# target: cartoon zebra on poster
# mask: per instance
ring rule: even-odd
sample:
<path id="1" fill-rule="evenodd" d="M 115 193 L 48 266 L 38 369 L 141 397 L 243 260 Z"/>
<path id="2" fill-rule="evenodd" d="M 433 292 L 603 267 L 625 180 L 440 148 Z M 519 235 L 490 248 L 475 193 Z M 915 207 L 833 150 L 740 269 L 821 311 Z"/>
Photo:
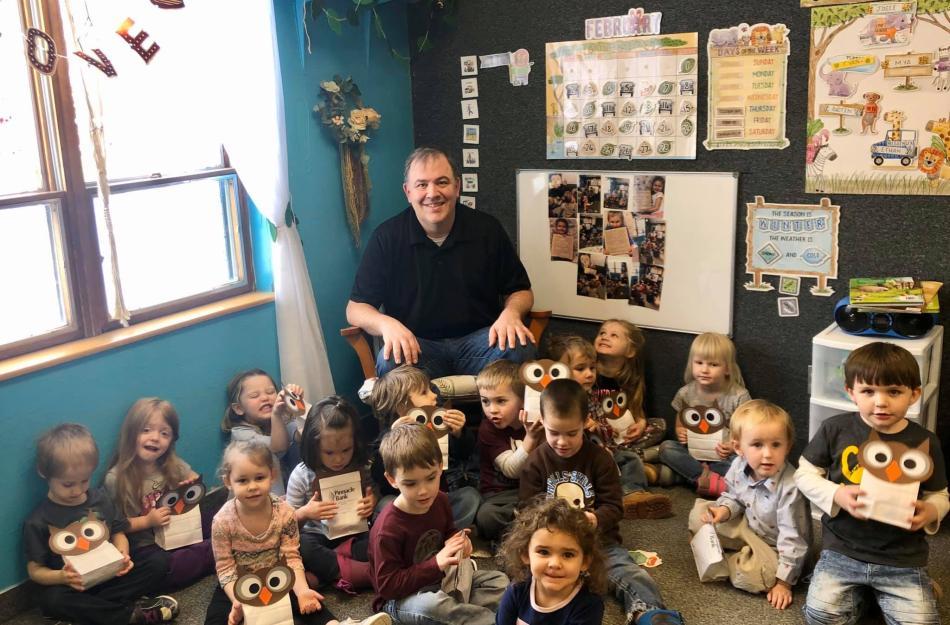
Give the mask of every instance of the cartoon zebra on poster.
<path id="1" fill-rule="evenodd" d="M 830 134 L 827 129 L 823 129 L 812 137 L 806 148 L 806 180 L 812 180 L 813 190 L 817 192 L 822 192 L 824 184 L 823 171 L 827 161 L 837 159 L 837 153 L 832 149 L 828 143 Z"/>
<path id="2" fill-rule="evenodd" d="M 933 64 L 933 69 L 936 73 L 933 79 L 932 83 L 938 91 L 943 91 L 950 90 L 950 46 L 938 48 L 937 53 L 937 58 Z"/>

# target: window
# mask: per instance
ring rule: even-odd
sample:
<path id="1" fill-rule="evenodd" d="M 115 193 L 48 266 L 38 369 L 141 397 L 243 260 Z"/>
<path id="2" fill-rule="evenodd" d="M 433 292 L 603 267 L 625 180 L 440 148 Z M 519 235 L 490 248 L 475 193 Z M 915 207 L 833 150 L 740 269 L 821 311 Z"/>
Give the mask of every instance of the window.
<path id="1" fill-rule="evenodd" d="M 132 324 L 251 290 L 253 282 L 246 204 L 239 184 L 208 118 L 213 92 L 201 75 L 182 71 L 185 51 L 168 41 L 148 64 L 116 33 L 116 16 L 134 13 L 123 0 L 98 0 L 94 3 L 65 0 L 0 0 L 0 166 L 0 285 L 5 293 L 0 335 L 0 359 L 115 329 L 122 318 L 119 294 Z M 32 26 L 52 36 L 59 56 L 53 75 L 40 74 L 27 62 L 21 37 Z M 133 35 L 147 27 L 151 33 L 190 32 L 201 25 L 182 22 L 183 11 L 151 11 L 129 31 Z M 90 115 L 101 124 L 106 139 L 101 143 L 109 185 L 108 218 L 96 184 L 99 174 L 95 150 L 90 134 Z M 107 43 L 102 49 L 118 74 L 111 78 L 72 54 L 80 46 L 95 58 L 87 41 Z M 46 46 L 39 40 L 38 58 L 45 60 Z"/>

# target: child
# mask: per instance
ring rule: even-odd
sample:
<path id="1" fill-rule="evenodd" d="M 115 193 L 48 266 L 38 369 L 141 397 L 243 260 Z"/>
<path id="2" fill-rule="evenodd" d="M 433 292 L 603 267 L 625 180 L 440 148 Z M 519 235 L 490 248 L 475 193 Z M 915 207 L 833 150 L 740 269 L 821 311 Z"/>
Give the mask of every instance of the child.
<path id="1" fill-rule="evenodd" d="M 698 498 L 690 515 L 689 530 L 694 533 L 700 529 L 702 523 L 713 523 L 724 547 L 736 552 L 727 556 L 730 579 L 735 587 L 754 593 L 767 592 L 766 598 L 774 608 L 785 609 L 792 601 L 792 589 L 801 574 L 811 540 L 812 526 L 807 502 L 794 483 L 794 468 L 785 462 L 795 436 L 790 416 L 785 410 L 764 400 L 751 400 L 738 408 L 731 418 L 731 434 L 738 454 L 725 477 L 728 488 L 715 503 Z"/>
<path id="2" fill-rule="evenodd" d="M 283 392 L 271 376 L 258 368 L 237 373 L 227 385 L 228 404 L 221 425 L 222 431 L 230 434 L 231 440 L 258 440 L 271 449 L 274 457 L 277 474 L 272 483 L 273 494 L 278 495 L 285 495 L 285 482 L 280 465 L 280 460 L 291 445 L 291 438 L 288 433 L 286 421 L 290 417 Z M 290 384 L 286 389 L 303 399 L 303 389 L 296 385 Z"/>
<path id="3" fill-rule="evenodd" d="M 573 625 L 601 625 L 605 606 L 600 596 L 606 589 L 606 571 L 602 554 L 597 543 L 597 532 L 581 511 L 571 507 L 562 498 L 539 499 L 520 511 L 515 524 L 507 534 L 499 554 L 504 559 L 506 571 L 515 583 L 508 587 L 502 599 L 496 618 L 496 625 L 537 625 L 541 623 L 569 623 Z"/>
<path id="4" fill-rule="evenodd" d="M 438 397 L 433 390 L 428 376 L 424 371 L 410 365 L 403 365 L 388 372 L 376 381 L 371 398 L 374 413 L 379 421 L 381 433 L 378 442 L 392 426 L 402 422 L 399 415 L 408 407 L 437 406 Z M 474 522 L 481 499 L 479 492 L 471 486 L 450 487 L 447 480 L 443 480 L 442 488 L 448 495 L 456 525 L 463 528 L 470 527 Z M 463 435 L 465 416 L 461 411 L 450 409 L 445 412 L 445 420 L 451 435 L 449 439 L 449 473 L 462 474 L 464 459 L 472 454 L 470 443 Z M 371 463 L 372 478 L 381 497 L 376 509 L 380 510 L 398 494 L 389 484 L 385 477 L 382 459 L 379 454 L 377 449 Z"/>
<path id="5" fill-rule="evenodd" d="M 560 335 L 552 338 L 550 348 L 551 357 L 569 365 L 573 379 L 582 385 L 589 394 L 589 408 L 584 428 L 591 433 L 592 440 L 610 451 L 621 472 L 621 484 L 623 489 L 625 518 L 665 518 L 672 515 L 672 503 L 668 496 L 646 492 L 648 481 L 648 470 L 655 474 L 655 469 L 644 464 L 637 446 L 642 440 L 622 446 L 616 444 L 613 431 L 602 407 L 602 401 L 611 391 L 592 391 L 597 375 L 596 361 L 597 355 L 595 348 L 587 340 L 575 335 Z"/>
<path id="6" fill-rule="evenodd" d="M 532 452 L 522 472 L 519 494 L 525 502 L 540 494 L 566 499 L 573 507 L 579 508 L 600 536 L 607 562 L 608 587 L 624 605 L 627 624 L 649 625 L 662 623 L 676 625 L 683 623 L 680 614 L 664 609 L 658 587 L 649 574 L 636 565 L 621 541 L 618 523 L 623 513 L 621 488 L 617 467 L 607 451 L 597 446 L 584 436 L 584 417 L 587 406 L 587 397 L 582 387 L 573 380 L 559 379 L 551 382 L 541 394 L 541 420 L 545 433 L 545 442 Z"/>
<path id="7" fill-rule="evenodd" d="M 212 537 L 219 585 L 212 596 L 205 619 L 205 625 L 237 624 L 243 619 L 243 604 L 236 599 L 234 586 L 238 576 L 238 566 L 251 570 L 273 567 L 281 561 L 295 574 L 290 601 L 296 625 L 334 625 L 339 623 L 326 607 L 321 606 L 322 596 L 308 587 L 300 557 L 298 525 L 292 508 L 271 493 L 271 483 L 276 475 L 276 469 L 270 449 L 260 441 L 246 441 L 232 441 L 225 450 L 222 458 L 220 477 L 233 496 L 213 518 Z M 362 622 L 391 625 L 386 615 L 377 615 Z"/>
<path id="8" fill-rule="evenodd" d="M 128 411 L 121 427 L 115 453 L 104 479 L 104 487 L 118 510 L 129 517 L 129 537 L 131 553 L 139 567 L 146 558 L 160 556 L 165 559 L 165 552 L 155 543 L 155 528 L 169 525 L 171 518 L 171 508 L 159 506 L 159 501 L 168 489 L 178 489 L 196 481 L 200 478 L 175 452 L 175 443 L 179 437 L 179 415 L 168 401 L 152 397 L 137 400 Z M 171 590 L 185 587 L 212 573 L 214 569 L 214 558 L 208 532 L 204 532 L 205 540 L 167 552 L 168 574 L 164 587 Z"/>
<path id="9" fill-rule="evenodd" d="M 937 436 L 905 418 L 908 409 L 921 395 L 920 371 L 912 354 L 893 343 L 873 342 L 851 352 L 844 365 L 845 388 L 859 412 L 840 414 L 825 420 L 802 454 L 794 480 L 804 495 L 823 512 L 823 549 L 810 584 L 804 611 L 808 624 L 858 621 L 861 599 L 872 591 L 888 623 L 940 623 L 931 581 L 927 573 L 928 547 L 924 534 L 935 534 L 949 507 L 944 457 Z M 920 484 L 918 498 L 907 510 L 908 529 L 864 518 L 861 486 L 861 472 L 878 469 L 865 459 L 858 470 L 859 449 L 872 436 L 878 438 L 874 464 L 886 464 L 888 473 L 925 466 L 918 450 L 929 447 L 926 455 L 932 463 L 932 475 Z M 919 457 L 902 461 L 898 453 L 909 448 Z"/>
<path id="10" fill-rule="evenodd" d="M 652 210 L 650 214 L 650 218 L 663 219 L 663 208 L 665 185 L 665 178 L 662 176 L 655 176 L 651 183 L 651 194 Z"/>
<path id="11" fill-rule="evenodd" d="M 174 619 L 178 612 L 178 602 L 167 596 L 138 599 L 148 591 L 161 585 L 165 578 L 167 561 L 159 557 L 146 559 L 133 565 L 125 532 L 128 528 L 128 521 L 117 513 L 108 496 L 103 491 L 88 491 L 90 479 L 98 463 L 98 448 L 91 434 L 84 426 L 76 424 L 61 424 L 44 433 L 37 443 L 36 466 L 38 474 L 48 482 L 48 495 L 32 512 L 23 524 L 23 540 L 29 578 L 39 585 L 39 604 L 44 615 L 50 619 L 106 625 L 119 625 L 164 622 Z M 109 527 L 110 541 L 124 556 L 124 566 L 114 577 L 91 588 L 84 588 L 80 575 L 50 548 L 50 528 L 64 529 L 85 519 L 91 512 Z"/>
<path id="12" fill-rule="evenodd" d="M 379 515 L 370 532 L 370 566 L 375 590 L 374 609 L 382 608 L 399 623 L 429 622 L 474 625 L 491 625 L 508 580 L 502 572 L 475 570 L 472 575 L 469 602 L 464 602 L 440 589 L 446 570 L 455 565 L 472 566 L 467 559 L 471 554 L 472 545 L 465 530 L 456 532 L 448 499 L 438 488 L 442 464 L 441 451 L 434 433 L 429 429 L 410 424 L 395 425 L 383 438 L 380 449 L 388 482 L 401 493 Z"/>
<path id="13" fill-rule="evenodd" d="M 287 488 L 287 502 L 296 509 L 296 519 L 302 526 L 300 550 L 305 570 L 315 575 L 319 583 L 336 584 L 337 588 L 349 592 L 370 586 L 367 550 L 368 532 L 332 540 L 327 537 L 328 527 L 322 522 L 336 517 L 338 506 L 334 501 L 323 501 L 314 483 L 318 473 L 331 474 L 363 470 L 366 462 L 363 446 L 358 436 L 358 415 L 354 407 L 340 396 L 331 396 L 314 405 L 306 419 L 301 438 L 301 450 L 302 462 L 292 471 Z M 357 508 L 360 518 L 370 517 L 377 502 L 371 487 L 367 486 Z"/>
<path id="14" fill-rule="evenodd" d="M 483 500 L 475 517 L 480 536 L 493 540 L 498 539 L 514 517 L 515 506 L 518 502 L 518 476 L 529 454 L 543 439 L 543 431 L 538 421 L 527 424 L 523 409 L 524 385 L 519 372 L 519 365 L 505 360 L 498 360 L 486 366 L 478 375 L 476 380 L 484 415 L 478 431 L 480 470 L 479 487 Z"/>
<path id="15" fill-rule="evenodd" d="M 701 405 L 710 407 L 714 402 L 724 417 L 724 428 L 729 428 L 729 418 L 738 406 L 751 399 L 749 393 L 744 387 L 744 382 L 736 358 L 735 346 L 727 336 L 715 333 L 703 333 L 693 340 L 684 374 L 686 385 L 680 388 L 672 401 L 672 406 L 677 413 L 687 407 Z M 677 418 L 675 426 L 677 440 L 664 441 L 660 446 L 660 460 L 696 488 L 697 495 L 708 497 L 717 497 L 723 493 L 726 487 L 723 477 L 730 468 L 734 454 L 731 439 L 728 435 L 715 447 L 720 460 L 708 464 L 700 462 L 691 456 L 687 447 L 687 429 Z"/>

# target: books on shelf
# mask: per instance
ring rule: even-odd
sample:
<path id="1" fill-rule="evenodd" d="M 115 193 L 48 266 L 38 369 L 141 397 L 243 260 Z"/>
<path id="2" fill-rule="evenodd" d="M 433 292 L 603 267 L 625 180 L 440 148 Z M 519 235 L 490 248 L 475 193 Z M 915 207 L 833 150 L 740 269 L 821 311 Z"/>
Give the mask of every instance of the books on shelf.
<path id="1" fill-rule="evenodd" d="M 874 312 L 913 313 L 939 313 L 939 303 L 937 295 L 941 282 L 921 281 L 912 277 L 883 277 L 881 278 L 852 278 L 849 283 L 850 306 L 859 310 Z"/>

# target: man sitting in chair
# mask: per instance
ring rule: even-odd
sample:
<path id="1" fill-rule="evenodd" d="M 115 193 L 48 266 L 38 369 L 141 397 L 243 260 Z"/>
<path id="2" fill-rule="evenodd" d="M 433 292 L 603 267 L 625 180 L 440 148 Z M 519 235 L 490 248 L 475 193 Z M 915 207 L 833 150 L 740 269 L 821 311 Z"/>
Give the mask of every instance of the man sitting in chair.
<path id="1" fill-rule="evenodd" d="M 431 378 L 454 374 L 476 374 L 489 362 L 503 358 L 518 362 L 533 358 L 535 339 L 522 321 L 534 303 L 528 275 L 503 228 L 493 216 L 457 205 L 460 183 L 458 168 L 444 152 L 433 148 L 417 148 L 406 161 L 403 189 L 411 207 L 381 224 L 373 234 L 362 257 L 346 309 L 347 322 L 383 339 L 383 347 L 376 359 L 377 376 L 405 362 L 425 369 Z"/>

